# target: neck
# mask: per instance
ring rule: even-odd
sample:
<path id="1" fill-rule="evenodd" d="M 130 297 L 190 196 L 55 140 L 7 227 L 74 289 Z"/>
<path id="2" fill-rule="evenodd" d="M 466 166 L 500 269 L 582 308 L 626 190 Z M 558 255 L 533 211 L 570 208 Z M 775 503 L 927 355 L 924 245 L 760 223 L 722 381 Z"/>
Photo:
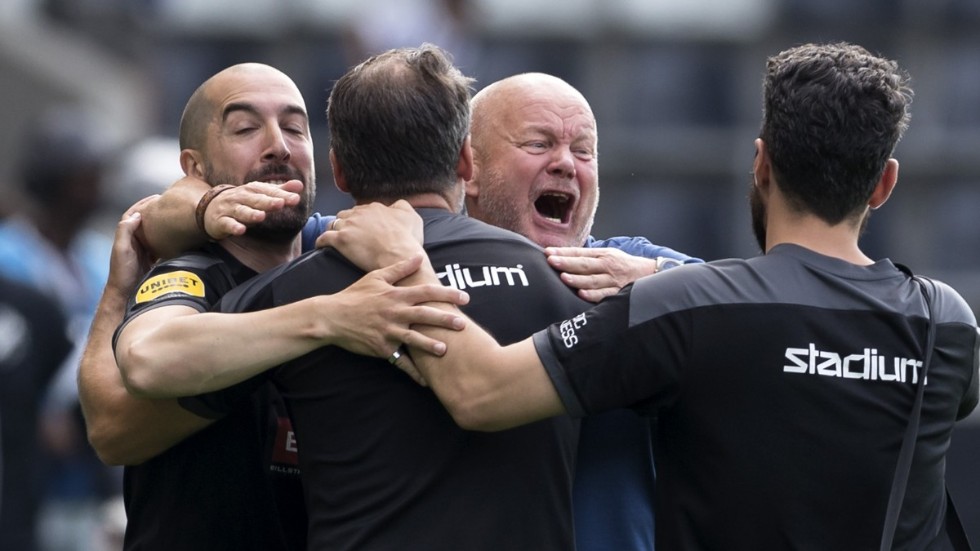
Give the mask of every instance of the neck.
<path id="1" fill-rule="evenodd" d="M 245 236 L 229 237 L 218 243 L 243 264 L 259 273 L 264 272 L 281 264 L 296 258 L 301 253 L 301 245 L 300 236 L 298 235 L 290 242 L 281 243 L 255 240 Z"/>
<path id="2" fill-rule="evenodd" d="M 830 225 L 813 215 L 797 215 L 788 220 L 784 219 L 780 220 L 778 216 L 769 215 L 766 233 L 766 251 L 781 243 L 792 243 L 806 248 L 823 255 L 840 259 L 858 265 L 869 265 L 875 262 L 860 250 L 858 243 L 860 228 L 851 221 L 847 220 L 835 225 Z"/>
<path id="3" fill-rule="evenodd" d="M 407 197 L 371 201 L 357 201 L 357 204 L 365 204 L 373 202 L 380 202 L 384 204 L 389 205 L 401 199 L 405 200 L 414 208 L 434 208 L 446 210 L 456 213 L 460 212 L 460 207 L 454 204 L 447 198 L 439 194 L 433 193 L 426 193 Z"/>

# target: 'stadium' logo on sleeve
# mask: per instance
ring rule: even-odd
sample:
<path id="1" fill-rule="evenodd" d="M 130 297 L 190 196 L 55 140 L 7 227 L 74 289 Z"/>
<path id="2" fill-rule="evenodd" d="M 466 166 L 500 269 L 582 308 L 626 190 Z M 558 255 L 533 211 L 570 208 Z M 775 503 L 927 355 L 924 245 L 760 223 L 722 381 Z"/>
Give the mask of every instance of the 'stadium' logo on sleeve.
<path id="1" fill-rule="evenodd" d="M 203 283 L 196 274 L 186 271 L 177 271 L 152 277 L 145 281 L 139 289 L 136 295 L 136 304 L 150 302 L 168 294 L 177 293 L 195 297 L 205 297 L 205 291 Z"/>

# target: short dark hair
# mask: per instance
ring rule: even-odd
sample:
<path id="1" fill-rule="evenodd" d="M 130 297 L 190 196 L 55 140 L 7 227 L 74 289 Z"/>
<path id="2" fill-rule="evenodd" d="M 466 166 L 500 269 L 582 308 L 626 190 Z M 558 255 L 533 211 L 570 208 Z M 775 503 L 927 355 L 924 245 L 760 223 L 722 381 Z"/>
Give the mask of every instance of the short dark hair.
<path id="1" fill-rule="evenodd" d="M 776 181 L 794 207 L 814 214 L 830 224 L 837 224 L 863 208 L 908 124 L 912 90 L 908 87 L 909 78 L 894 61 L 872 55 L 862 47 L 846 43 L 807 44 L 784 51 L 768 59 L 764 87 L 764 118 L 760 137 L 765 142 Z"/>
<path id="2" fill-rule="evenodd" d="M 445 194 L 457 184 L 456 170 L 462 146 L 469 131 L 471 79 L 462 75 L 446 52 L 435 46 L 424 44 L 417 48 L 394 49 L 372 57 L 350 70 L 337 81 L 330 95 L 327 112 L 332 150 L 345 176 L 351 195 L 357 200 L 392 199 L 423 193 Z"/>

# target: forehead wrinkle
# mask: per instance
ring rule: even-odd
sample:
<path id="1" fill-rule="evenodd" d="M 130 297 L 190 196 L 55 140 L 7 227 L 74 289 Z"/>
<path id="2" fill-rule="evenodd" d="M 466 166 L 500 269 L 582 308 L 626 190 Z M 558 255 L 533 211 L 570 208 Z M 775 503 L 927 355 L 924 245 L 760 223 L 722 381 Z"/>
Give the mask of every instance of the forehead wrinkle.
<path id="1" fill-rule="evenodd" d="M 582 133 L 583 131 L 595 135 L 596 126 L 594 117 L 588 106 L 577 99 L 563 95 L 557 96 L 538 93 L 530 93 L 524 98 L 515 98 L 519 104 L 509 111 L 522 122 L 521 127 L 526 128 L 537 127 L 542 129 L 546 126 L 561 127 L 564 133 L 570 128 Z"/>
<path id="2" fill-rule="evenodd" d="M 579 114 L 563 117 L 550 112 L 548 117 L 548 121 L 543 123 L 523 118 L 518 130 L 523 134 L 533 134 L 537 133 L 558 139 L 564 139 L 572 142 L 587 141 L 594 144 L 597 140 L 597 135 L 594 125 L 584 122 L 577 122 L 572 119 L 579 117 Z"/>

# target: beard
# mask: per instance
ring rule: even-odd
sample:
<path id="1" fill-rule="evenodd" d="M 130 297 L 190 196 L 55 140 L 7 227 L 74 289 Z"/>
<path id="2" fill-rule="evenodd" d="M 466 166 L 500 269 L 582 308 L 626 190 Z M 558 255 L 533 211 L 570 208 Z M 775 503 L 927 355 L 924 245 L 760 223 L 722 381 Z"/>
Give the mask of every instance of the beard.
<path id="1" fill-rule="evenodd" d="M 749 184 L 750 189 L 749 196 L 752 229 L 761 252 L 765 255 L 766 249 L 766 222 L 767 208 L 758 189 L 753 180 Z"/>
<path id="2" fill-rule="evenodd" d="M 529 231 L 525 224 L 531 217 L 528 204 L 526 200 L 519 205 L 514 202 L 513 197 L 506 194 L 486 193 L 487 189 L 501 189 L 508 184 L 499 172 L 487 170 L 486 174 L 488 181 L 481 185 L 481 194 L 479 198 L 480 208 L 480 220 L 485 223 L 523 235 L 530 239 Z"/>
<path id="3" fill-rule="evenodd" d="M 581 247 L 586 241 L 591 231 L 598 200 L 598 189 L 597 189 L 589 216 L 583 225 L 576 216 L 579 211 L 574 211 L 569 214 L 573 221 L 568 230 L 554 242 L 556 238 L 536 236 L 533 218 L 537 208 L 526 196 L 518 197 L 512 194 L 495 192 L 495 190 L 506 190 L 512 185 L 501 170 L 486 168 L 484 174 L 485 180 L 481 186 L 479 219 L 484 222 L 522 235 L 542 246 Z M 575 209 L 582 209 L 582 204 L 576 204 Z M 543 239 L 549 242 L 539 242 Z"/>
<path id="4" fill-rule="evenodd" d="M 261 222 L 248 226 L 245 235 L 263 242 L 282 243 L 292 241 L 302 229 L 311 215 L 313 199 L 315 192 L 315 183 L 290 165 L 276 165 L 248 173 L 242 181 L 238 182 L 230 175 L 216 171 L 209 163 L 205 168 L 205 180 L 213 186 L 227 184 L 238 186 L 252 181 L 297 180 L 302 182 L 304 187 L 297 205 L 285 207 L 276 211 L 266 213 L 265 219 Z"/>

